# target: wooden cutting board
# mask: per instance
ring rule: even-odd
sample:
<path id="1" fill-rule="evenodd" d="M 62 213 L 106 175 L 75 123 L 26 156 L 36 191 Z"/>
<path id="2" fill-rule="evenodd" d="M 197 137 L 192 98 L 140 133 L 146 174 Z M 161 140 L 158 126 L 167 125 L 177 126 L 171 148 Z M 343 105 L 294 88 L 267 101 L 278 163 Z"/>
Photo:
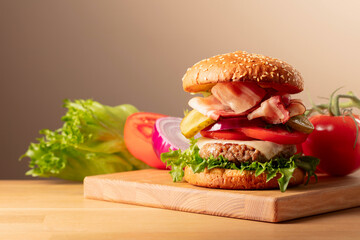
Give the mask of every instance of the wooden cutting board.
<path id="1" fill-rule="evenodd" d="M 360 173 L 354 174 L 346 177 L 336 178 L 320 176 L 317 184 L 312 182 L 308 185 L 288 189 L 284 194 L 277 190 L 229 190 L 211 189 L 193 186 L 185 182 L 173 183 L 168 171 L 162 170 L 148 169 L 135 171 L 86 177 L 84 181 L 84 198 L 141 205 L 146 206 L 212 215 L 271 222 L 278 222 L 343 209 L 360 206 Z"/>

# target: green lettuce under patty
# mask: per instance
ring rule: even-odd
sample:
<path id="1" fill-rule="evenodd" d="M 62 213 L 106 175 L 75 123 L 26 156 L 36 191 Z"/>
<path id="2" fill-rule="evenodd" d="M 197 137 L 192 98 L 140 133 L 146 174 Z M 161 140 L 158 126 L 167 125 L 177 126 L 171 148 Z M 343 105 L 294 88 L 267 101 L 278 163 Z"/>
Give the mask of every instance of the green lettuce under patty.
<path id="1" fill-rule="evenodd" d="M 302 156 L 300 153 L 289 158 L 279 157 L 274 158 L 269 161 L 264 163 L 258 162 L 242 162 L 240 165 L 226 160 L 222 155 L 217 158 L 211 157 L 206 159 L 199 156 L 199 148 L 196 144 L 197 140 L 191 138 L 191 146 L 186 150 L 182 152 L 181 150 L 170 150 L 169 152 L 161 154 L 161 160 L 171 167 L 170 173 L 174 182 L 181 181 L 184 175 L 184 167 L 187 166 L 191 168 L 194 173 L 198 173 L 203 172 L 206 168 L 209 170 L 215 168 L 233 169 L 243 172 L 244 170 L 251 171 L 255 171 L 255 175 L 256 177 L 263 173 L 265 173 L 267 177 L 266 181 L 269 181 L 279 173 L 282 175 L 278 179 L 278 183 L 281 191 L 285 193 L 290 180 L 293 176 L 293 172 L 297 167 L 302 169 L 307 172 L 308 178 L 305 184 L 307 185 L 312 175 L 317 179 L 315 172 L 316 167 L 319 163 L 319 159 L 309 156 Z"/>

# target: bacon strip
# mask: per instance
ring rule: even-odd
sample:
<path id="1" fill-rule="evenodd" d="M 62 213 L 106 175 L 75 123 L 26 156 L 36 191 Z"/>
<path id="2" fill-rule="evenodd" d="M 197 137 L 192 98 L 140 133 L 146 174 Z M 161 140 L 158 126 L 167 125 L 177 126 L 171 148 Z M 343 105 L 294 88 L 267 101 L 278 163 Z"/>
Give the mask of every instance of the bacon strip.
<path id="1" fill-rule="evenodd" d="M 256 118 L 263 117 L 268 123 L 275 124 L 286 123 L 289 119 L 290 118 L 289 111 L 285 109 L 285 107 L 281 100 L 282 100 L 280 95 L 275 96 L 271 97 L 270 98 L 261 103 L 260 107 L 255 110 L 249 114 L 247 116 L 249 120 L 255 119 Z"/>
<path id="2" fill-rule="evenodd" d="M 253 83 L 218 83 L 211 90 L 213 95 L 205 98 L 197 97 L 190 99 L 189 104 L 192 108 L 209 117 L 216 120 L 221 116 L 226 117 L 230 117 L 246 115 L 253 109 L 253 107 L 260 103 L 266 94 L 265 90 Z"/>
<path id="3" fill-rule="evenodd" d="M 220 117 L 220 112 L 231 112 L 232 110 L 228 107 L 224 105 L 217 99 L 212 95 L 204 98 L 202 97 L 195 97 L 193 98 L 188 102 L 189 106 L 196 110 L 202 114 L 216 120 Z"/>
<path id="4" fill-rule="evenodd" d="M 230 108 L 235 114 L 240 115 L 242 114 L 256 105 L 261 102 L 265 95 L 266 95 L 266 91 L 264 89 L 253 83 L 249 83 L 237 82 L 233 83 L 219 83 L 214 86 L 211 90 L 212 94 L 224 105 Z"/>
<path id="5" fill-rule="evenodd" d="M 306 109 L 303 103 L 298 99 L 292 100 L 289 94 L 278 94 L 260 103 L 267 93 L 264 89 L 253 83 L 241 83 L 219 83 L 214 86 L 211 91 L 213 95 L 205 98 L 201 97 L 195 97 L 189 100 L 189 104 L 192 108 L 209 117 L 215 120 L 218 120 L 220 116 L 226 117 L 245 116 L 250 120 L 261 117 L 269 123 L 274 124 L 286 123 L 290 117 L 303 114 Z"/>

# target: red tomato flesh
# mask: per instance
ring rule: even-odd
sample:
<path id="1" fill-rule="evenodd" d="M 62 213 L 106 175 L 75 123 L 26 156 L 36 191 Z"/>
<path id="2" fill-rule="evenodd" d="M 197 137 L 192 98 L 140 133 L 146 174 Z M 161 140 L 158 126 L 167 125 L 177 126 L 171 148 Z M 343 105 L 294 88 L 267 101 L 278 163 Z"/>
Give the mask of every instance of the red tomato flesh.
<path id="1" fill-rule="evenodd" d="M 159 118 L 166 117 L 166 115 L 159 114 L 155 113 L 143 112 L 139 112 L 131 115 L 127 118 L 124 129 L 124 138 L 125 144 L 131 154 L 135 157 L 152 167 L 160 169 L 166 169 L 166 165 L 157 157 L 153 149 L 152 142 L 152 132 L 155 122 Z"/>
<path id="2" fill-rule="evenodd" d="M 200 132 L 202 136 L 215 139 L 236 140 L 259 140 L 268 141 L 280 144 L 299 144 L 305 141 L 308 135 L 308 134 L 300 132 L 295 131 L 291 132 L 279 126 L 273 126 L 270 128 L 266 128 L 266 122 L 259 120 L 249 120 L 241 118 L 238 124 L 235 124 L 227 119 L 226 122 L 231 123 L 236 127 L 233 129 L 210 131 L 212 128 L 212 126 L 206 128 Z"/>
<path id="3" fill-rule="evenodd" d="M 303 154 L 316 157 L 320 159 L 320 163 L 318 166 L 318 170 L 334 176 L 344 176 L 351 173 L 360 168 L 360 136 L 357 140 L 354 149 L 354 145 L 356 137 L 356 126 L 354 120 L 349 116 L 333 116 L 319 115 L 310 117 L 310 120 L 314 126 L 314 130 L 302 145 Z M 356 117 L 359 125 L 360 125 L 359 117 Z"/>
<path id="4" fill-rule="evenodd" d="M 282 128 L 278 127 L 272 127 L 268 129 L 261 127 L 251 126 L 247 126 L 249 127 L 243 127 L 239 129 L 239 130 L 243 132 L 246 136 L 265 141 L 268 141 L 280 144 L 296 144 L 301 143 L 305 141 L 308 135 L 308 134 L 296 131 L 290 132 Z"/>

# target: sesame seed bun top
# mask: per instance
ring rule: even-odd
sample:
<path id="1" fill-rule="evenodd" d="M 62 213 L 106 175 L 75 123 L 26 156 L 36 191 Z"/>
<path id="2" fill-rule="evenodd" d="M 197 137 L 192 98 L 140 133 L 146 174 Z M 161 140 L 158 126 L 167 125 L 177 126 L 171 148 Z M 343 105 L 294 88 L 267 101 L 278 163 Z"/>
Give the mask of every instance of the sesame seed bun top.
<path id="1" fill-rule="evenodd" d="M 188 92 L 196 92 L 207 91 L 213 87 L 216 83 L 223 82 L 254 82 L 264 88 L 272 88 L 276 90 L 288 93 L 300 93 L 303 89 L 303 80 L 301 75 L 295 68 L 283 61 L 258 54 L 252 54 L 242 51 L 235 51 L 237 52 L 219 55 L 200 61 L 187 70 L 182 80 L 184 90 Z"/>

